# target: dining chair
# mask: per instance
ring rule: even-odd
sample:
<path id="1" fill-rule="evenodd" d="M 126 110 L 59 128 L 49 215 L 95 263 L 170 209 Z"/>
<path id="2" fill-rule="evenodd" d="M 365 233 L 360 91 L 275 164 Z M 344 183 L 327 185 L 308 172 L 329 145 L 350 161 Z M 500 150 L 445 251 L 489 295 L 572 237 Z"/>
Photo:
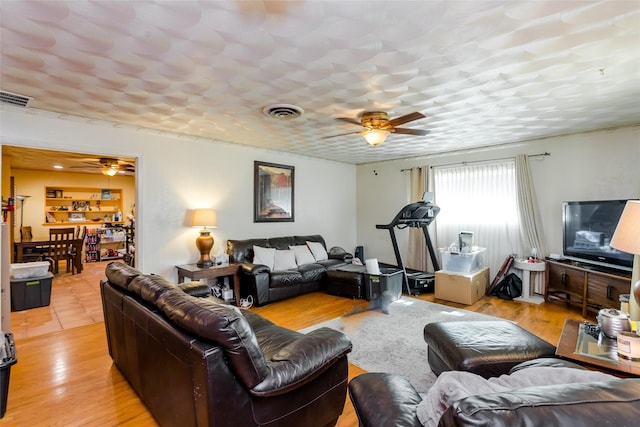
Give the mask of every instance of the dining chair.
<path id="1" fill-rule="evenodd" d="M 49 230 L 49 238 L 48 255 L 53 261 L 53 273 L 56 274 L 59 272 L 59 262 L 61 259 L 66 261 L 66 266 L 67 272 L 71 272 L 72 264 L 69 260 L 69 255 L 73 249 L 75 229 L 72 226 L 68 228 L 58 228 Z"/>
<path id="2" fill-rule="evenodd" d="M 23 226 L 20 228 L 21 240 L 22 241 L 28 241 L 32 240 L 32 227 L 30 226 Z"/>
<path id="3" fill-rule="evenodd" d="M 31 246 L 27 245 L 22 247 L 22 256 L 20 260 L 15 262 L 35 262 L 43 260 L 43 250 L 46 250 L 47 248 L 43 248 L 39 246 Z M 20 229 L 20 243 L 29 242 L 33 240 L 32 230 L 32 226 L 22 226 Z"/>
<path id="4" fill-rule="evenodd" d="M 67 265 L 71 267 L 71 273 L 75 275 L 75 272 L 81 273 L 83 269 L 82 262 L 82 247 L 86 233 L 86 226 L 82 227 L 78 226 L 75 231 L 74 238 L 72 244 L 68 253 L 67 261 Z"/>

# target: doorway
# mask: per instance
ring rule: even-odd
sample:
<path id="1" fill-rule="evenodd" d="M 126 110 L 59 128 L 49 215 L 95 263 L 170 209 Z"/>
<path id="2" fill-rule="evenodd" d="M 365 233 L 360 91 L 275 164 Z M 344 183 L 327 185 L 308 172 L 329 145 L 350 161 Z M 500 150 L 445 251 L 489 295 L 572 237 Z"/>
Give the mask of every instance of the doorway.
<path id="1" fill-rule="evenodd" d="M 51 227 L 60 226 L 75 226 L 79 228 L 99 229 L 108 224 L 105 220 L 97 220 L 95 212 L 86 215 L 84 222 L 80 220 L 76 223 L 47 222 L 48 210 L 73 203 L 65 200 L 58 203 L 47 194 L 52 187 L 63 189 L 76 189 L 84 187 L 96 188 L 97 199 L 102 197 L 102 190 L 117 189 L 122 198 L 119 203 L 122 208 L 121 217 L 115 218 L 115 212 L 103 212 L 110 217 L 109 225 L 130 225 L 133 231 L 131 245 L 133 249 L 131 263 L 136 263 L 135 256 L 136 239 L 135 224 L 137 205 L 137 189 L 136 180 L 137 158 L 91 153 L 70 152 L 2 145 L 2 193 L 5 199 L 11 198 L 16 201 L 7 219 L 9 226 L 9 248 L 11 262 L 15 261 L 14 243 L 21 240 L 20 227 L 30 227 L 32 239 L 44 239 Z M 56 221 L 68 221 L 81 219 L 85 216 L 80 212 L 71 218 L 72 214 L 57 215 Z M 108 248 L 117 256 L 113 258 L 120 258 L 120 250 L 124 248 L 125 242 L 113 244 Z M 96 201 L 92 201 L 87 208 L 83 207 L 65 208 L 63 209 L 96 209 Z M 70 191 L 68 196 L 61 194 L 61 198 L 74 198 Z M 108 231 L 116 235 L 116 227 Z M 89 261 L 83 252 L 83 262 Z M 100 261 L 100 256 L 90 261 Z M 74 280 L 81 280 L 78 274 Z"/>

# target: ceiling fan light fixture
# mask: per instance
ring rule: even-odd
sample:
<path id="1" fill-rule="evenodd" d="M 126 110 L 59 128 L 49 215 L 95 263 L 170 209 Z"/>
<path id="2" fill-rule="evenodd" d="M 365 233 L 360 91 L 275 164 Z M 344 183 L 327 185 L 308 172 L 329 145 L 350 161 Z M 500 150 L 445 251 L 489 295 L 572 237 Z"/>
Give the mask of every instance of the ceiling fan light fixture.
<path id="1" fill-rule="evenodd" d="M 110 176 L 111 177 L 116 175 L 118 171 L 117 165 L 116 167 L 110 166 L 112 167 L 105 167 L 101 169 L 102 173 L 106 176 Z"/>
<path id="2" fill-rule="evenodd" d="M 382 129 L 371 129 L 362 133 L 362 135 L 367 142 L 369 144 L 373 146 L 377 146 L 383 143 L 388 135 L 390 134 L 390 131 Z"/>

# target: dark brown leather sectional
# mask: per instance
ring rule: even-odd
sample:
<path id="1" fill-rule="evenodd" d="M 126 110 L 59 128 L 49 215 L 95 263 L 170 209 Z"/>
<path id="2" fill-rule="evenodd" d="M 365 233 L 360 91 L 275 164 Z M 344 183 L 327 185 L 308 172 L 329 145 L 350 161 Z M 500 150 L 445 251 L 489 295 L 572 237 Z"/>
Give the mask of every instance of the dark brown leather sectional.
<path id="1" fill-rule="evenodd" d="M 240 263 L 241 296 L 244 298 L 251 294 L 254 305 L 260 306 L 276 301 L 319 290 L 326 289 L 326 271 L 350 264 L 353 256 L 340 247 L 333 247 L 328 250 L 328 259 L 300 266 L 296 269 L 277 271 L 270 270 L 267 266 L 253 263 L 254 256 L 253 246 L 286 250 L 291 246 L 305 245 L 307 241 L 319 242 L 326 248 L 325 239 L 319 235 L 309 235 L 305 236 L 289 236 L 240 240 L 227 239 L 227 252 L 231 261 Z"/>
<path id="2" fill-rule="evenodd" d="M 114 262 L 106 267 L 106 277 L 100 283 L 109 352 L 114 362 L 161 426 L 330 426 L 335 424 L 343 409 L 346 397 L 348 364 L 347 355 L 351 350 L 351 341 L 340 332 L 326 328 L 303 334 L 280 327 L 253 312 L 218 303 L 211 297 L 200 298 L 188 294 L 192 289 L 186 285 L 185 290 L 157 275 L 146 275 L 122 263 Z"/>

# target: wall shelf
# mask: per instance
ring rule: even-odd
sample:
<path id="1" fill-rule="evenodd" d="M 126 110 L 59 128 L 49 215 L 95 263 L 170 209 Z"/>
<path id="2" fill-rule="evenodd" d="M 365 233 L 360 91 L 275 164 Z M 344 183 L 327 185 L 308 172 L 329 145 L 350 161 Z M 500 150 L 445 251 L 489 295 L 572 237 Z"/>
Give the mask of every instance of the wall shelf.
<path id="1" fill-rule="evenodd" d="M 105 227 L 97 226 L 97 227 L 87 228 L 87 233 L 85 239 L 85 262 L 92 262 L 110 260 L 121 259 L 127 255 L 132 242 L 132 227 L 114 226 Z"/>
<path id="2" fill-rule="evenodd" d="M 45 186 L 44 222 L 42 226 L 64 226 L 91 225 L 99 226 L 107 224 L 123 225 L 123 189 L 85 187 Z"/>

